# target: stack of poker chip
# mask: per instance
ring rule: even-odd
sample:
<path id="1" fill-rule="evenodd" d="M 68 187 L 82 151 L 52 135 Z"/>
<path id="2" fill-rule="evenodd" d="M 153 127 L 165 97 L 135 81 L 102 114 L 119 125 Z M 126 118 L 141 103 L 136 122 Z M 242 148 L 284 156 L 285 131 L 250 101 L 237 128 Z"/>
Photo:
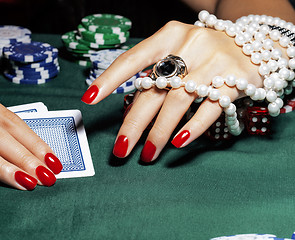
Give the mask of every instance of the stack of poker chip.
<path id="1" fill-rule="evenodd" d="M 99 51 L 95 54 L 91 55 L 90 59 L 92 64 L 92 68 L 91 68 L 89 76 L 86 80 L 86 85 L 91 85 L 93 81 L 101 75 L 113 62 L 116 58 L 126 51 L 127 50 L 117 49 L 107 49 Z M 137 78 L 138 78 L 140 73 L 138 73 L 132 77 L 125 82 L 121 85 L 113 92 L 114 94 L 121 93 L 126 93 L 134 90 L 135 88 L 134 83 Z"/>
<path id="2" fill-rule="evenodd" d="M 58 62 L 58 49 L 53 47 L 49 43 L 35 42 L 25 43 L 17 42 L 12 44 L 8 45 L 3 48 L 3 56 L 8 59 L 8 63 L 6 68 L 4 72 L 5 77 L 9 80 L 14 83 L 21 84 L 42 84 L 48 82 L 58 74 L 60 69 Z"/>
<path id="3" fill-rule="evenodd" d="M 31 32 L 29 29 L 18 26 L 8 25 L 0 25 L 0 57 L 2 56 L 2 52 L 4 47 L 11 44 L 19 42 L 23 43 L 27 43 L 31 42 Z"/>
<path id="4" fill-rule="evenodd" d="M 72 55 L 75 59 L 76 62 L 83 66 L 91 66 L 90 55 L 100 50 L 105 49 L 119 48 L 123 44 L 128 40 L 130 35 L 129 31 L 131 27 L 131 21 L 127 18 L 119 15 L 107 14 L 95 14 L 84 17 L 76 30 L 71 31 L 66 33 L 62 36 L 62 40 L 67 49 Z"/>

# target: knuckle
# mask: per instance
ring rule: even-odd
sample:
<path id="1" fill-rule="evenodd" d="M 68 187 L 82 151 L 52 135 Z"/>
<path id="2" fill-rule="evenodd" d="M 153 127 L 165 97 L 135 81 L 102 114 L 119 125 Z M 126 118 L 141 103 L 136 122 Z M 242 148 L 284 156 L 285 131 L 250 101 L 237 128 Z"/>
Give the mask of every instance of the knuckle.
<path id="1" fill-rule="evenodd" d="M 142 132 L 142 130 L 138 121 L 138 120 L 135 119 L 130 117 L 130 115 L 127 115 L 123 124 L 124 125 L 124 129 L 128 129 L 128 131 L 129 131 Z"/>
<path id="2" fill-rule="evenodd" d="M 155 124 L 152 129 L 150 133 L 150 138 L 152 139 L 156 139 L 156 142 L 161 143 L 166 143 L 168 140 L 170 136 L 170 135 L 165 128 L 158 124 Z"/>
<path id="3" fill-rule="evenodd" d="M 175 20 L 170 20 L 172 21 L 167 22 L 162 29 L 165 33 L 165 31 L 170 31 L 168 32 L 172 31 L 175 32 L 179 30 L 183 25 L 184 24 L 180 22 Z"/>
<path id="4" fill-rule="evenodd" d="M 21 168 L 26 169 L 24 168 L 29 169 L 27 168 L 34 165 L 34 160 L 31 154 L 29 153 L 21 153 L 21 152 L 18 154 L 19 158 L 19 163 Z"/>

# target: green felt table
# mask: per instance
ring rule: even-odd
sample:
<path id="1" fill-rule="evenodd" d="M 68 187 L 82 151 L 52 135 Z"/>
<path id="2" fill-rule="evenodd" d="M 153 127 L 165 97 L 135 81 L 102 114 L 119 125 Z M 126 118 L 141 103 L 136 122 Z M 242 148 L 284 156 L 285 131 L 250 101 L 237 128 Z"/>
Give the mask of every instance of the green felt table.
<path id="1" fill-rule="evenodd" d="M 130 156 L 125 160 L 119 161 L 112 156 L 113 144 L 122 120 L 123 94 L 112 95 L 95 106 L 88 106 L 79 100 L 87 88 L 85 81 L 87 69 L 69 61 L 61 51 L 60 62 L 61 71 L 57 78 L 47 84 L 36 86 L 13 84 L 0 75 L 0 102 L 7 106 L 43 101 L 50 110 L 80 109 L 82 113 L 96 174 L 92 177 L 57 180 L 56 184 L 50 188 L 39 186 L 33 191 L 27 192 L 16 190 L 3 185 L 0 186 L 0 240 L 13 239 L 208 239 L 219 236 L 246 233 L 269 233 L 282 237 L 290 237 L 295 229 L 295 147 L 295 112 L 282 114 L 274 121 L 272 137 L 256 137 L 244 136 L 224 145 L 212 143 L 203 138 L 195 141 L 187 147 L 180 150 L 168 144 L 155 164 L 147 166 L 140 164 L 139 157 L 145 138 L 141 139 Z M 63 47 L 59 35 L 38 34 L 33 36 L 33 40 L 47 42 L 59 48 Z"/>

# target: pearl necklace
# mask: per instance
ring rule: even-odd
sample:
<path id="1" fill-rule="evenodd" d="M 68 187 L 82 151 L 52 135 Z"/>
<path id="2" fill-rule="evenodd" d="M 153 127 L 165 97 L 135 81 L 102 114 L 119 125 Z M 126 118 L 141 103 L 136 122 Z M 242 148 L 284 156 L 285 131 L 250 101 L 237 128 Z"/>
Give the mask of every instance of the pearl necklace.
<path id="1" fill-rule="evenodd" d="M 248 56 L 253 64 L 258 65 L 258 72 L 264 80 L 262 88 L 256 88 L 253 84 L 249 84 L 247 80 L 243 78 L 237 78 L 233 75 L 229 75 L 224 78 L 220 76 L 214 77 L 210 86 L 202 84 L 198 86 L 195 82 L 191 80 L 185 83 L 177 76 L 167 79 L 164 77 L 160 77 L 153 81 L 150 77 L 138 78 L 135 82 L 135 87 L 140 90 L 144 89 L 148 89 L 155 86 L 162 90 L 167 87 L 174 88 L 184 87 L 188 93 L 196 92 L 199 97 L 194 101 L 198 102 L 202 101 L 204 97 L 208 97 L 212 101 L 217 101 L 223 109 L 225 113 L 225 120 L 231 134 L 238 135 L 243 131 L 244 127 L 237 118 L 236 107 L 231 101 L 228 96 L 220 96 L 219 88 L 225 84 L 230 87 L 234 87 L 243 92 L 254 101 L 259 101 L 266 100 L 268 103 L 268 110 L 270 115 L 274 117 L 279 115 L 280 110 L 283 106 L 283 102 L 282 98 L 284 94 L 290 94 L 295 86 L 295 75 L 294 71 L 295 67 L 295 49 L 290 38 L 281 34 L 276 28 L 268 26 L 270 25 L 285 29 L 291 33 L 290 37 L 295 35 L 295 26 L 279 18 L 262 15 L 252 15 L 241 17 L 234 23 L 228 20 L 217 19 L 215 15 L 203 10 L 198 14 L 199 20 L 195 22 L 195 26 L 212 28 L 218 31 L 223 31 L 230 37 L 234 38 L 235 43 L 242 48 L 243 53 Z M 277 41 L 281 47 L 286 48 L 288 59 L 282 57 L 282 52 L 279 48 L 274 48 L 274 41 Z"/>

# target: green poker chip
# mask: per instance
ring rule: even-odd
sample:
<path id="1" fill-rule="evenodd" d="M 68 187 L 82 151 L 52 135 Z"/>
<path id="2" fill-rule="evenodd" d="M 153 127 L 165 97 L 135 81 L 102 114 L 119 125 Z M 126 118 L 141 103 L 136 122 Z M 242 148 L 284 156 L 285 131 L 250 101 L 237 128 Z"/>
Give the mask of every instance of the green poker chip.
<path id="1" fill-rule="evenodd" d="M 126 32 L 131 28 L 132 24 L 131 20 L 125 17 L 119 15 L 109 14 L 94 14 L 84 17 L 81 21 L 82 25 L 86 28 L 85 29 L 93 32 L 100 33 L 115 33 L 119 34 L 121 32 Z"/>
<path id="2" fill-rule="evenodd" d="M 78 30 L 80 34 L 85 40 L 90 41 L 98 42 L 102 42 L 106 41 L 107 42 L 111 40 L 118 40 L 127 38 L 129 36 L 129 32 L 111 33 L 98 33 L 87 30 L 81 24 L 79 25 L 78 26 Z"/>
<path id="3" fill-rule="evenodd" d="M 119 44 L 112 44 L 108 45 L 100 44 L 92 42 L 87 41 L 83 39 L 79 39 L 79 41 L 80 43 L 85 45 L 89 47 L 89 48 L 96 49 L 103 49 L 114 48 L 119 47 Z"/>
<path id="4" fill-rule="evenodd" d="M 83 50 L 90 50 L 90 48 L 86 45 L 79 42 L 79 38 L 78 31 L 76 30 L 68 32 L 64 34 L 63 34 L 61 38 L 64 44 L 68 49 Z"/>

